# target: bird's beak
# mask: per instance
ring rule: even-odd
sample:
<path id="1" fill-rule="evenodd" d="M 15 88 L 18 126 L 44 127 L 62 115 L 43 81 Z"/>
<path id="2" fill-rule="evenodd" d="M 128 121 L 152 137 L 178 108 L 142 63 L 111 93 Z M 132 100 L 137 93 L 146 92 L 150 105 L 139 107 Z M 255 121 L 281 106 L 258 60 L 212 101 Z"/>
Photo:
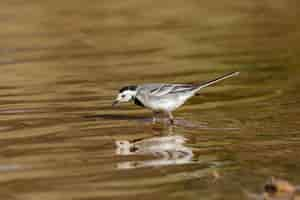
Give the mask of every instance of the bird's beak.
<path id="1" fill-rule="evenodd" d="M 114 100 L 112 104 L 113 108 L 114 107 L 118 104 L 119 104 L 119 101 L 118 100 Z"/>

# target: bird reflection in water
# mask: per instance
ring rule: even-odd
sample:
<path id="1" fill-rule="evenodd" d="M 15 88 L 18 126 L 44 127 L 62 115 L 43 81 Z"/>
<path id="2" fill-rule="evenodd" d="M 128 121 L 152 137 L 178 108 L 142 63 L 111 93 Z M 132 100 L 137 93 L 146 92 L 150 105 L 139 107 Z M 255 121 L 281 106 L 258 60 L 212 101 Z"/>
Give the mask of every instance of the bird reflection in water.
<path id="1" fill-rule="evenodd" d="M 193 154 L 192 149 L 184 145 L 187 140 L 185 137 L 178 135 L 174 135 L 172 136 L 154 137 L 146 139 L 142 139 L 137 141 L 131 142 L 126 140 L 120 141 L 116 141 L 116 155 L 150 155 L 155 157 L 155 159 L 149 160 L 142 160 L 128 161 L 120 163 L 116 166 L 120 169 L 125 169 L 145 167 L 155 166 L 170 165 L 184 164 L 192 162 Z"/>
<path id="2" fill-rule="evenodd" d="M 272 178 L 268 180 L 264 186 L 264 192 L 260 194 L 258 194 L 246 192 L 247 196 L 252 200 L 300 200 L 300 186 L 296 186 L 285 180 L 280 179 L 272 177 Z"/>

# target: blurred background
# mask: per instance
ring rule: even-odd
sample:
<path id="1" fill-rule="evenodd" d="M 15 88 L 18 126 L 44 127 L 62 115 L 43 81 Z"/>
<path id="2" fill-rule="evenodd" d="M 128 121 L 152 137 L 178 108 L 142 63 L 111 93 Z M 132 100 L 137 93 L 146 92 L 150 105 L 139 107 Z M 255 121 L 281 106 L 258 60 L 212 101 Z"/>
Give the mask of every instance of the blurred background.
<path id="1" fill-rule="evenodd" d="M 300 99 L 299 58 L 300 48 L 299 3 L 295 0 L 255 0 L 249 1 L 213 0 L 209 1 L 197 0 L 182 1 L 108 0 L 97 1 L 61 0 L 44 1 L 32 0 L 2 0 L 0 5 L 0 196 L 4 199 L 54 199 L 154 199 L 247 199 L 244 190 L 260 194 L 265 180 L 272 175 L 300 184 L 299 159 L 300 142 L 299 129 Z M 202 95 L 192 99 L 174 114 L 181 124 L 172 128 L 163 123 L 151 125 L 151 112 L 132 105 L 125 105 L 117 109 L 110 106 L 121 86 L 149 82 L 187 83 L 205 81 L 233 71 L 241 71 L 240 76 L 203 90 Z M 123 153 L 114 143 L 120 140 L 126 140 L 139 146 L 138 151 Z M 170 148 L 161 150 L 157 143 L 172 144 Z M 148 148 L 147 140 L 155 138 L 154 148 Z M 174 136 L 181 141 L 167 139 Z"/>

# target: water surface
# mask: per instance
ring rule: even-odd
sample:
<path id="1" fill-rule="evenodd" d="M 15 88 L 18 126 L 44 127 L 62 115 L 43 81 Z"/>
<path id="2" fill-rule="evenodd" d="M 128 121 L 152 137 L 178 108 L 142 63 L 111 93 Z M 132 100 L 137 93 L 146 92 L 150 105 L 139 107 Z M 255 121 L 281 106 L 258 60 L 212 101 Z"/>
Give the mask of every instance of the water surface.
<path id="1" fill-rule="evenodd" d="M 267 177 L 275 176 L 300 184 L 300 148 L 299 123 L 300 106 L 299 51 L 300 33 L 298 17 L 299 7 L 296 1 L 245 1 L 235 2 L 227 0 L 219 1 L 176 1 L 152 2 L 131 0 L 127 1 L 31 1 L 2 1 L 0 19 L 0 187 L 1 199 L 43 200 L 74 199 L 92 200 L 101 199 L 209 199 L 246 199 L 244 191 L 260 192 Z M 201 95 L 192 99 L 174 114 L 178 123 L 171 127 L 164 123 L 153 125 L 151 121 L 151 112 L 129 104 L 113 109 L 111 104 L 120 86 L 149 82 L 192 82 L 205 81 L 232 71 L 240 71 L 241 75 L 204 90 Z M 152 138 L 162 138 L 162 145 L 132 148 L 125 153 L 117 148 L 116 141 L 127 141 L 133 144 L 140 144 Z M 163 138 L 184 137 L 178 144 Z"/>

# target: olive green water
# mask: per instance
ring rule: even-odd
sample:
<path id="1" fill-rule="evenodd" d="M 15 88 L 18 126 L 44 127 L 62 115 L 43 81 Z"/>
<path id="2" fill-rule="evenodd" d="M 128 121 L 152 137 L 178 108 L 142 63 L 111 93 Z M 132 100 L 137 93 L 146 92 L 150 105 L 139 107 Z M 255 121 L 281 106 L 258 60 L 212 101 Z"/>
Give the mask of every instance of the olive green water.
<path id="1" fill-rule="evenodd" d="M 187 199 L 191 200 L 208 199 L 246 199 L 243 191 L 260 192 L 263 184 L 268 177 L 275 176 L 300 184 L 300 120 L 300 109 L 299 46 L 300 38 L 299 5 L 296 0 L 260 1 L 151 1 L 138 0 L 112 1 L 108 0 L 100 1 L 43 1 L 32 0 L 28 1 L 0 1 L 0 193 L 1 199 L 33 200 L 104 199 Z M 151 112 L 129 104 L 116 108 L 111 108 L 111 103 L 120 87 L 130 84 L 149 82 L 194 82 L 208 80 L 232 71 L 240 71 L 241 75 L 204 90 L 201 95 L 192 99 L 174 114 L 178 122 L 174 127 L 164 123 L 151 125 Z M 116 141 L 123 140 L 143 142 L 153 138 L 175 137 L 186 138 L 185 142 L 174 149 L 160 150 L 158 144 L 154 154 L 151 150 L 123 153 L 114 145 Z"/>

